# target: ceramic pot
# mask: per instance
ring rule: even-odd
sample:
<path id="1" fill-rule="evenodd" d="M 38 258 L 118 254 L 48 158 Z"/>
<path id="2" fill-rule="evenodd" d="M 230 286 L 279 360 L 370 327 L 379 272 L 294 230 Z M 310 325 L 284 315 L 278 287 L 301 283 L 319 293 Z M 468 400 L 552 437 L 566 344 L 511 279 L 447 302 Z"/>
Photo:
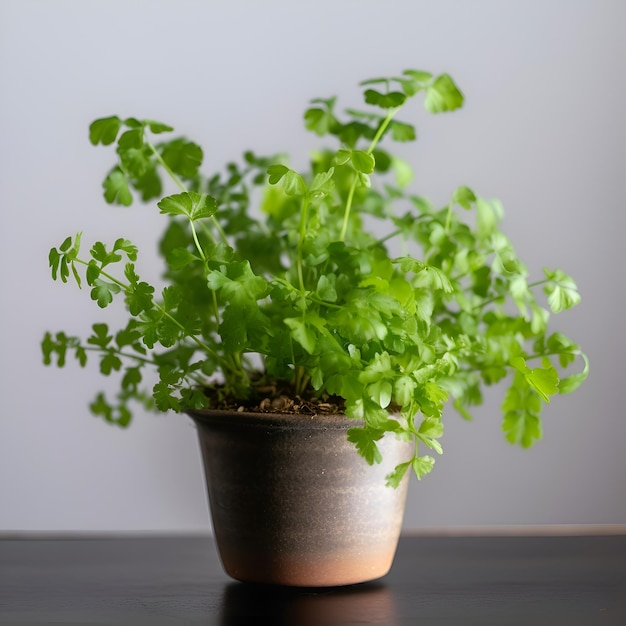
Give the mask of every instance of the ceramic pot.
<path id="1" fill-rule="evenodd" d="M 408 474 L 396 490 L 385 485 L 385 476 L 399 463 L 412 458 L 413 445 L 388 433 L 379 443 L 384 462 L 370 467 L 347 440 L 346 431 L 359 423 L 342 415 L 292 415 L 202 410 L 189 412 L 197 426 L 203 460 L 214 533 L 222 564 L 227 574 L 239 581 L 296 586 L 334 586 L 364 582 L 381 577 L 389 571 L 395 554 L 405 508 Z"/>

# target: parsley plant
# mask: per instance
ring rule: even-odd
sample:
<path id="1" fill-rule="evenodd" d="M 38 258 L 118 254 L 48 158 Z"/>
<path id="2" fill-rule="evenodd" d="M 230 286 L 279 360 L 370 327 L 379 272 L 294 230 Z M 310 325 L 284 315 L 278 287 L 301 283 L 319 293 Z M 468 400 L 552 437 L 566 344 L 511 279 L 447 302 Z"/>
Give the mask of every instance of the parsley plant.
<path id="1" fill-rule="evenodd" d="M 387 477 L 395 487 L 409 468 L 421 479 L 435 464 L 430 452 L 442 453 L 443 407 L 450 402 L 466 420 L 481 401 L 484 385 L 508 384 L 502 407 L 504 435 L 509 442 L 529 447 L 542 437 L 541 410 L 553 395 L 573 392 L 587 377 L 588 361 L 578 345 L 560 332 L 548 332 L 549 317 L 580 302 L 575 282 L 560 269 L 546 269 L 541 277 L 532 277 L 501 230 L 502 206 L 464 186 L 455 190 L 446 206 L 439 208 L 408 190 L 412 168 L 382 145 L 416 140 L 416 128 L 396 116 L 420 97 L 429 113 L 451 112 L 463 105 L 463 95 L 449 75 L 407 70 L 397 77 L 364 81 L 365 109 L 337 112 L 336 98 L 313 100 L 303 117 L 308 130 L 332 140 L 333 147 L 314 152 L 307 171 L 294 171 L 284 158 L 266 158 L 246 151 L 241 163 L 228 163 L 224 171 L 206 178 L 200 171 L 204 153 L 199 145 L 182 137 L 162 139 L 174 129 L 160 122 L 113 116 L 96 120 L 89 126 L 90 143 L 115 147 L 116 161 L 103 183 L 105 201 L 112 204 L 154 203 L 167 219 L 160 245 L 167 285 L 160 293 L 138 275 L 138 250 L 128 239 L 95 243 L 85 252 L 79 232 L 49 252 L 52 278 L 87 286 L 93 299 L 101 309 L 121 300 L 129 313 L 127 325 L 115 331 L 98 322 L 85 340 L 63 333 L 46 333 L 42 343 L 44 363 L 64 366 L 68 352 L 83 366 L 94 355 L 104 376 L 119 372 L 120 390 L 113 400 L 100 392 L 90 406 L 92 413 L 120 426 L 129 425 L 133 401 L 162 411 L 200 409 L 231 399 L 243 404 L 270 384 L 279 384 L 295 396 L 339 398 L 347 415 L 358 420 L 347 436 L 370 465 L 381 460 L 377 442 L 387 430 L 415 441 L 415 454 Z M 392 253 L 397 239 L 413 243 L 420 255 Z M 174 181 L 179 193 L 163 197 L 163 175 Z M 148 368 L 158 373 L 158 383 L 147 389 L 143 379 Z M 578 359 L 581 365 L 572 374 L 564 370 Z M 260 211 L 250 211 L 260 196 Z"/>

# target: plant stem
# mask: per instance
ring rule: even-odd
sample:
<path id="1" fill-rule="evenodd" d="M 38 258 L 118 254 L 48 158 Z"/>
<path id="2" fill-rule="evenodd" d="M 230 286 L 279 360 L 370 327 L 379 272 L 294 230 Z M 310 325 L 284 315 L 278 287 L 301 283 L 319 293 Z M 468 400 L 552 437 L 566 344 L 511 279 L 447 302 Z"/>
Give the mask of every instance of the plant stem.
<path id="1" fill-rule="evenodd" d="M 339 241 L 345 241 L 349 218 L 352 206 L 354 195 L 358 181 L 358 176 L 355 176 L 350 188 L 344 211 L 342 226 L 340 233 Z M 377 145 L 392 119 L 399 109 L 399 108 L 390 109 L 380 125 L 366 152 L 371 155 Z"/>
<path id="2" fill-rule="evenodd" d="M 371 154 L 380 140 L 392 119 L 398 111 L 400 107 L 389 109 L 387 114 L 383 120 L 370 144 L 369 148 L 367 149 L 367 153 Z"/>
<path id="3" fill-rule="evenodd" d="M 194 335 L 188 334 L 189 339 L 198 345 L 201 349 L 221 363 L 226 362 L 213 349 Z M 154 301 L 154 306 L 166 317 L 174 323 L 177 327 L 186 332 L 185 327 L 161 305 L 155 302 Z M 108 273 L 100 269 L 100 274 L 113 282 L 126 292 L 131 288 L 131 285 L 124 283 Z M 89 263 L 81 259 L 77 258 L 75 262 L 88 266 L 89 266 Z"/>
<path id="4" fill-rule="evenodd" d="M 120 357 L 129 358 L 144 364 L 158 366 L 157 362 L 151 359 L 138 355 L 128 353 L 112 348 L 103 348 L 99 347 L 81 346 L 85 351 L 96 352 L 112 352 Z"/>
<path id="5" fill-rule="evenodd" d="M 172 170 L 167 164 L 160 153 L 152 143 L 146 138 L 144 138 L 145 143 L 150 149 L 161 166 L 163 167 L 170 177 L 181 191 L 182 192 L 187 192 L 187 189 L 180 179 Z"/>
<path id="6" fill-rule="evenodd" d="M 206 264 L 206 257 L 202 248 L 199 241 L 196 230 L 194 225 L 193 220 L 190 219 L 189 221 L 193 239 L 196 247 L 201 257 L 202 261 Z"/>
<path id="7" fill-rule="evenodd" d="M 449 232 L 452 218 L 452 204 L 451 202 L 448 206 L 448 212 L 447 210 L 446 220 L 444 228 L 446 232 Z"/>
<path id="8" fill-rule="evenodd" d="M 187 193 L 188 190 L 181 180 L 166 163 L 162 156 L 153 144 L 146 138 L 143 138 L 146 144 L 155 156 L 155 157 L 158 162 L 164 169 L 182 193 Z M 228 243 L 224 232 L 215 216 L 211 216 L 211 220 L 219 235 L 221 240 L 225 243 Z M 195 231 L 194 233 L 194 239 L 195 237 Z"/>
<path id="9" fill-rule="evenodd" d="M 351 208 L 356 187 L 358 178 L 355 176 L 351 186 L 349 192 L 344 213 L 343 221 L 339 239 L 342 243 L 345 239 Z"/>
<path id="10" fill-rule="evenodd" d="M 305 290 L 303 271 L 303 247 L 306 234 L 306 228 L 308 217 L 308 210 L 309 202 L 308 197 L 304 197 L 301 213 L 299 236 L 297 248 L 297 270 L 299 283 L 301 292 L 304 294 Z"/>

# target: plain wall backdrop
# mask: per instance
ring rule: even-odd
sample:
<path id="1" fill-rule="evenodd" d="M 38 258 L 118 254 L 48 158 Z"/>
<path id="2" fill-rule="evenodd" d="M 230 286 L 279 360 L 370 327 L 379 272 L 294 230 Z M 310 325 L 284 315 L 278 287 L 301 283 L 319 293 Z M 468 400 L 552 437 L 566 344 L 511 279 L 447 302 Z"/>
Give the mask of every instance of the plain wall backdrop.
<path id="1" fill-rule="evenodd" d="M 469 424 L 450 410 L 445 415 L 444 451 L 431 476 L 411 484 L 405 524 L 406 529 L 505 524 L 626 524 L 626 425 L 621 395 L 626 347 L 624 328 L 624 167 L 626 163 L 624 2 L 617 0 L 320 0 L 304 3 L 289 1 L 0 0 L 0 275 L 1 279 L 0 416 L 0 531 L 206 531 L 210 528 L 198 447 L 193 426 L 186 416 L 139 414 L 128 430 L 119 430 L 90 415 L 87 406 L 97 391 L 108 386 L 94 364 L 83 371 L 73 362 L 63 370 L 43 367 L 39 344 L 45 330 L 85 334 L 93 322 L 115 320 L 115 311 L 101 312 L 84 291 L 51 280 L 47 266 L 48 249 L 81 229 L 85 243 L 125 236 L 140 246 L 140 273 L 157 280 L 160 272 L 154 242 L 164 223 L 154 206 L 110 207 L 101 198 L 101 182 L 113 159 L 108 149 L 90 147 L 86 128 L 94 118 L 115 114 L 163 120 L 204 147 L 206 174 L 250 148 L 259 153 L 297 152 L 303 161 L 318 139 L 303 129 L 302 114 L 310 99 L 340 94 L 340 103 L 353 104 L 359 80 L 413 68 L 451 73 L 466 95 L 465 108 L 451 115 L 431 116 L 414 107 L 419 140 L 404 151 L 417 170 L 413 189 L 442 205 L 459 184 L 468 184 L 483 196 L 501 199 L 506 211 L 504 227 L 532 274 L 539 277 L 543 266 L 560 267 L 575 277 L 583 296 L 582 305 L 553 319 L 560 328 L 581 344 L 591 358 L 591 377 L 576 394 L 557 398 L 544 412 L 545 439 L 530 451 L 510 447 L 500 431 L 500 391 L 492 391 Z"/>

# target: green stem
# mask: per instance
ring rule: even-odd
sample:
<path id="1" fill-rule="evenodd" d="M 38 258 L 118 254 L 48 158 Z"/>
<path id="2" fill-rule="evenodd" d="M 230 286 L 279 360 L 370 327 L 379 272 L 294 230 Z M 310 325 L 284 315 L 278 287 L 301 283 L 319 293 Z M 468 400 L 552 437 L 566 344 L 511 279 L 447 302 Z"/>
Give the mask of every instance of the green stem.
<path id="1" fill-rule="evenodd" d="M 165 170 L 172 179 L 179 189 L 183 192 L 187 192 L 187 189 L 180 179 L 172 170 L 167 164 L 161 155 L 153 144 L 145 137 L 145 142 L 152 152 L 159 163 Z"/>
<path id="2" fill-rule="evenodd" d="M 381 245 L 387 241 L 403 233 L 403 229 L 396 229 L 396 230 L 373 242 L 369 247 L 371 249 Z"/>
<path id="3" fill-rule="evenodd" d="M 358 183 L 358 176 L 355 176 L 348 193 L 348 198 L 347 198 L 339 240 L 343 242 L 345 239 L 355 191 Z M 366 152 L 371 155 L 389 125 L 389 124 L 399 109 L 399 108 L 390 109 L 380 125 Z"/>
<path id="4" fill-rule="evenodd" d="M 124 283 L 108 273 L 99 268 L 99 274 L 105 277 L 120 287 L 126 292 L 131 286 L 125 283 Z M 90 266 L 90 263 L 83 260 L 84 259 L 77 258 L 72 261 L 86 266 Z"/>
<path id="5" fill-rule="evenodd" d="M 189 221 L 193 239 L 196 247 L 200 255 L 202 260 L 205 265 L 207 260 L 203 250 L 200 244 L 194 224 L 191 218 Z"/>
<path id="6" fill-rule="evenodd" d="M 502 294 L 502 295 L 491 298 L 484 300 L 479 304 L 474 307 L 474 309 L 482 308 L 488 305 L 501 299 L 502 298 L 506 298 L 508 294 Z M 547 279 L 542 280 L 527 284 L 527 288 L 532 288 L 538 286 L 549 283 L 554 281 Z"/>
<path id="7" fill-rule="evenodd" d="M 194 335 L 188 334 L 186 336 L 208 354 L 221 363 L 226 362 L 213 349 Z M 154 303 L 155 308 L 159 310 L 162 314 L 170 320 L 180 329 L 186 333 L 185 327 L 161 305 L 157 303 Z M 100 269 L 100 274 L 104 276 L 119 286 L 126 292 L 131 288 L 131 286 L 117 279 L 108 273 Z M 89 263 L 81 259 L 76 258 L 75 262 L 88 266 L 89 266 Z"/>
<path id="8" fill-rule="evenodd" d="M 184 193 L 189 191 L 181 180 L 166 163 L 162 156 L 153 144 L 146 138 L 145 142 L 154 155 L 159 164 L 162 166 L 179 189 Z M 211 220 L 219 235 L 221 240 L 225 243 L 228 243 L 224 232 L 215 216 L 211 216 Z"/>
<path id="9" fill-rule="evenodd" d="M 305 290 L 303 271 L 303 247 L 306 234 L 306 229 L 308 218 L 308 208 L 309 204 L 308 197 L 304 197 L 301 213 L 299 237 L 297 248 L 297 270 L 299 283 L 301 292 L 304 294 Z"/>
<path id="10" fill-rule="evenodd" d="M 367 154 L 371 154 L 380 140 L 392 119 L 398 111 L 400 107 L 390 109 L 379 127 L 367 150 Z"/>
<path id="11" fill-rule="evenodd" d="M 447 210 L 446 220 L 444 228 L 446 232 L 449 232 L 451 224 L 452 216 L 452 204 L 451 202 L 448 206 L 448 212 Z"/>
<path id="12" fill-rule="evenodd" d="M 112 352 L 120 357 L 129 358 L 144 364 L 155 366 L 159 366 L 156 361 L 137 355 L 128 353 L 112 348 L 91 347 L 87 346 L 82 346 L 85 351 L 96 352 Z"/>
<path id="13" fill-rule="evenodd" d="M 344 212 L 342 227 L 340 233 L 339 240 L 343 242 L 345 239 L 350 214 L 354 195 L 356 189 L 357 183 L 358 178 L 355 176 L 350 188 Z"/>

